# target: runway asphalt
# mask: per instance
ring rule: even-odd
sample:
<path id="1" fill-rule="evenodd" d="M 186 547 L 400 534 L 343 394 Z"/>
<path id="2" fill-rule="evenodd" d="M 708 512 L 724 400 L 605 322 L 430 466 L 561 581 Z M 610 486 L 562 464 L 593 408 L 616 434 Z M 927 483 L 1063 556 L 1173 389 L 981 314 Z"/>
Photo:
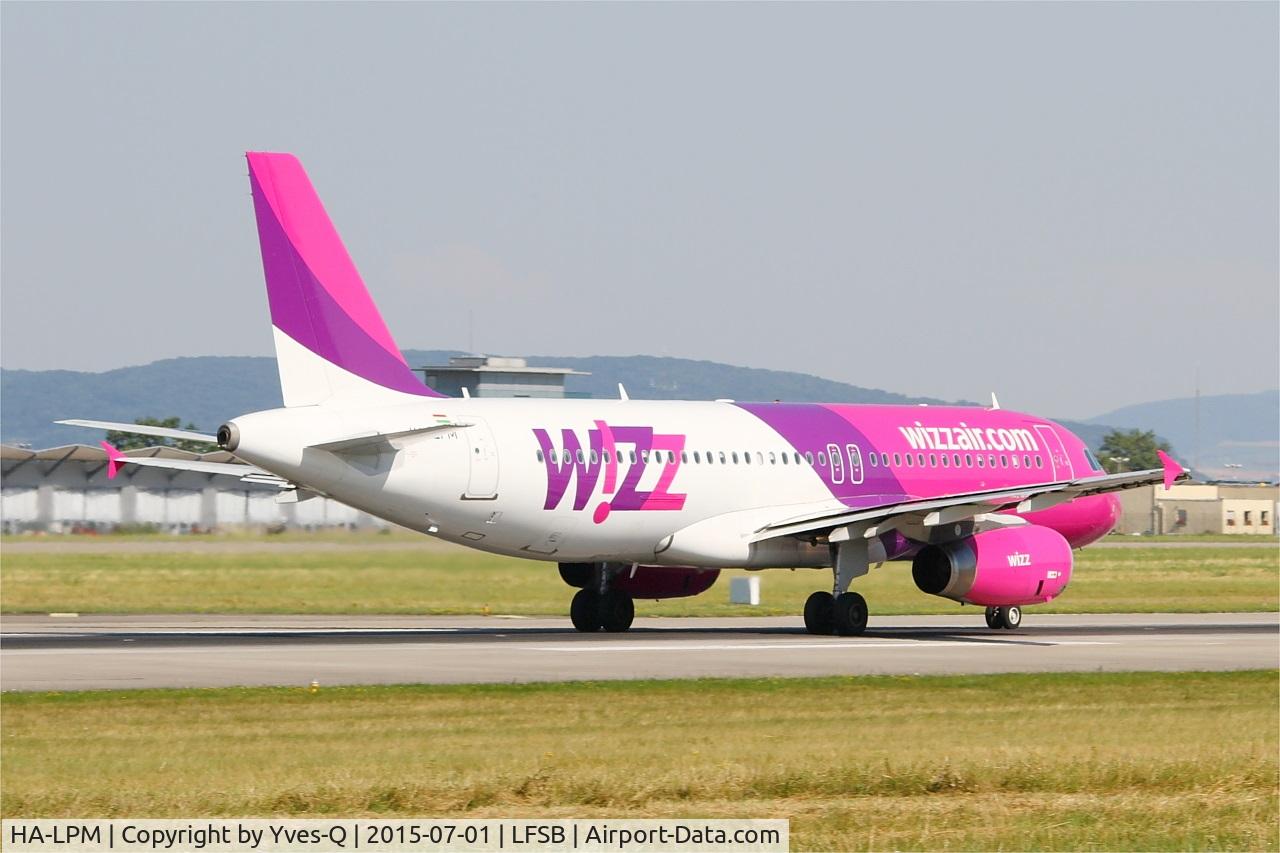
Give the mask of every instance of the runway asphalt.
<path id="1" fill-rule="evenodd" d="M 874 617 L 866 635 L 855 638 L 810 636 L 795 617 L 725 618 L 644 618 L 625 634 L 578 634 L 565 619 L 500 617 L 132 616 L 5 616 L 0 624 L 0 688 L 11 691 L 124 688 L 417 683 L 469 683 L 726 676 L 787 676 L 1023 672 L 1034 671 L 1213 670 L 1280 667 L 1280 617 L 1277 613 L 1041 615 L 1027 609 L 1020 631 L 991 631 L 976 608 L 948 616 Z"/>

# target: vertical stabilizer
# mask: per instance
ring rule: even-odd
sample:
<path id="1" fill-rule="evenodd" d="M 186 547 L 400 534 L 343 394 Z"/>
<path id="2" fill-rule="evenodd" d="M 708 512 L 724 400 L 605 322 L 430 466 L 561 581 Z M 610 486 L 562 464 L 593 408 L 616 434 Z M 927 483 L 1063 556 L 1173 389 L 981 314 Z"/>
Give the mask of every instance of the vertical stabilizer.
<path id="1" fill-rule="evenodd" d="M 441 396 L 421 383 L 408 367 L 299 161 L 291 154 L 250 152 L 247 158 L 285 406 L 314 405 L 327 402 L 343 403 L 386 402 L 397 395 Z"/>

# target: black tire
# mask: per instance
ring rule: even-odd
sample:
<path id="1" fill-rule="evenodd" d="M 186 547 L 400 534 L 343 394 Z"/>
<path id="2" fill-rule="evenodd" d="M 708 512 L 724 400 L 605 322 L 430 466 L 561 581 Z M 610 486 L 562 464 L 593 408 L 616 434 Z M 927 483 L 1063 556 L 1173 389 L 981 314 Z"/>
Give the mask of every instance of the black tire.
<path id="1" fill-rule="evenodd" d="M 997 607 L 987 607 L 985 611 L 985 619 L 987 627 L 994 630 L 1002 628 L 1001 617 L 1001 608 Z"/>
<path id="2" fill-rule="evenodd" d="M 587 563 L 558 563 L 560 577 L 569 587 L 584 588 L 591 582 L 594 568 L 593 564 Z"/>
<path id="3" fill-rule="evenodd" d="M 804 621 L 806 629 L 810 634 L 825 635 L 830 635 L 834 633 L 835 627 L 835 618 L 834 611 L 835 599 L 830 592 L 819 591 L 811 594 L 806 601 L 804 608 Z"/>
<path id="4" fill-rule="evenodd" d="M 634 603 L 632 597 L 628 594 L 619 590 L 611 590 L 599 597 L 599 623 L 604 631 L 613 633 L 624 632 L 630 628 L 634 618 Z"/>
<path id="5" fill-rule="evenodd" d="M 601 627 L 600 613 L 601 611 L 599 594 L 595 590 L 583 589 L 574 595 L 571 603 L 570 614 L 571 621 L 575 629 L 580 632 L 589 633 L 598 631 Z"/>
<path id="6" fill-rule="evenodd" d="M 867 626 L 868 618 L 868 608 L 864 597 L 854 592 L 847 592 L 834 600 L 834 614 L 835 632 L 841 636 L 854 636 L 863 634 Z"/>
<path id="7" fill-rule="evenodd" d="M 1008 630 L 1014 630 L 1019 627 L 1022 619 L 1021 607 L 1013 606 L 1001 608 L 1000 621 L 1001 627 Z"/>

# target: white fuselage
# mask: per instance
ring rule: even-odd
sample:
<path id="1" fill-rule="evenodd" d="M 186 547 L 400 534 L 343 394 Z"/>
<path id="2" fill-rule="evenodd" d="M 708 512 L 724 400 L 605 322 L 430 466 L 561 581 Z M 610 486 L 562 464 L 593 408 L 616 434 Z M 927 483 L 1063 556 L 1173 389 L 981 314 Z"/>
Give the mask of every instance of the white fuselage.
<path id="1" fill-rule="evenodd" d="M 702 565 L 821 565 L 828 553 L 791 540 L 763 547 L 747 545 L 736 533 L 788 515 L 841 508 L 810 464 L 795 464 L 795 451 L 769 426 L 731 404 L 720 402 L 490 399 L 433 399 L 377 408 L 300 407 L 255 413 L 234 419 L 240 434 L 237 456 L 299 484 L 400 525 L 478 549 L 520 557 L 565 562 L 608 560 L 683 564 L 697 558 Z M 439 422 L 455 424 L 338 453 L 307 447 L 346 436 L 416 430 Z M 603 423 L 616 436 L 610 457 L 616 469 L 610 484 L 601 448 L 592 463 L 591 432 Z M 695 553 L 670 547 L 673 532 L 694 529 L 684 537 L 695 547 L 699 522 L 716 545 Z M 565 472 L 563 494 L 549 507 L 549 467 Z M 558 461 L 575 438 L 583 457 Z M 723 543 L 718 526 L 732 526 L 736 545 Z M 663 447 L 663 436 L 679 436 L 678 449 Z M 538 440 L 538 429 L 545 433 L 550 455 Z M 601 503 L 612 504 L 605 518 L 599 518 Z"/>

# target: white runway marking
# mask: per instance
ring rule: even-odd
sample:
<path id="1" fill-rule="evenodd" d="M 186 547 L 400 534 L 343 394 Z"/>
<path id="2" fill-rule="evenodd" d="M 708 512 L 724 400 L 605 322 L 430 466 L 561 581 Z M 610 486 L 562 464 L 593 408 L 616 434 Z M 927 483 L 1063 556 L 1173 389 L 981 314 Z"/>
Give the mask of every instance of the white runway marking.
<path id="1" fill-rule="evenodd" d="M 570 645 L 516 647 L 521 650 L 544 652 L 576 652 L 699 651 L 787 650 L 883 649 L 910 648 L 915 649 L 963 646 L 968 648 L 998 646 L 1024 646 L 1029 644 L 1043 646 L 1083 646 L 1116 645 L 1116 642 L 1091 641 L 1058 641 L 1038 640 L 1016 641 L 991 640 L 969 641 L 940 641 L 882 642 L 868 641 L 773 643 L 700 644 L 675 642 L 649 645 L 641 645 L 628 643 L 610 644 L 579 643 Z"/>

